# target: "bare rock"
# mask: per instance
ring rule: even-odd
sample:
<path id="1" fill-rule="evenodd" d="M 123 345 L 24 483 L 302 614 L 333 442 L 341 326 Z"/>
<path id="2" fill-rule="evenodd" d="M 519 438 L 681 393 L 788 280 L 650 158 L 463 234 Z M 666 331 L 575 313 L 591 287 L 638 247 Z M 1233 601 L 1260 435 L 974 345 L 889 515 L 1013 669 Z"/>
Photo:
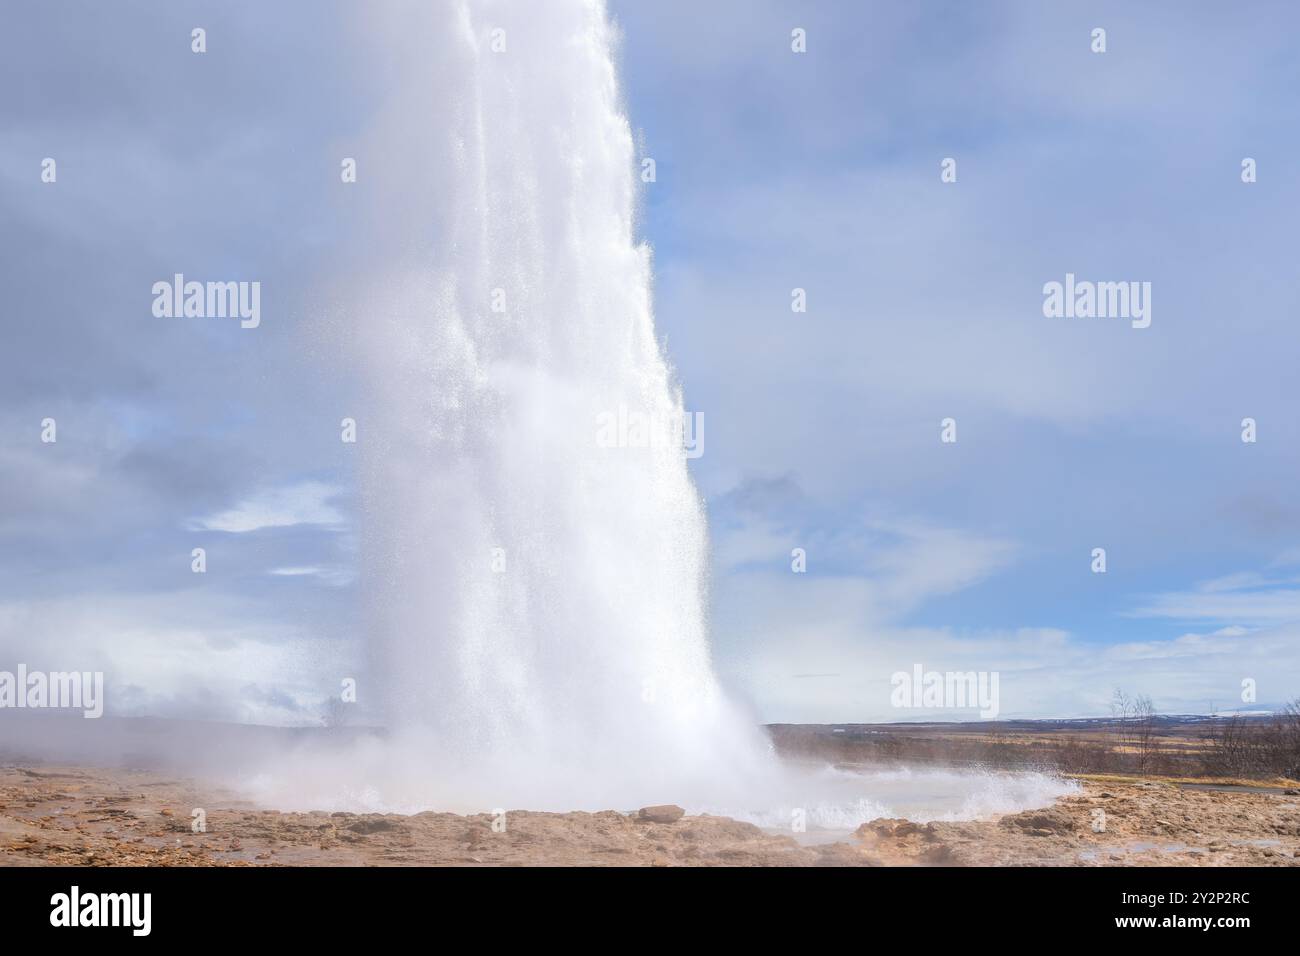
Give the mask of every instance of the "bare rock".
<path id="1" fill-rule="evenodd" d="M 859 838 L 874 837 L 879 839 L 900 840 L 915 838 L 930 841 L 936 839 L 933 826 L 929 824 L 920 824 L 901 818 L 878 818 L 862 825 L 854 832 Z"/>
<path id="2" fill-rule="evenodd" d="M 1005 828 L 1023 831 L 1035 836 L 1061 835 L 1075 832 L 1079 827 L 1067 811 L 1058 807 L 1027 811 L 1003 817 L 998 824 Z"/>
<path id="3" fill-rule="evenodd" d="M 351 832 L 363 835 L 399 829 L 398 824 L 381 816 L 376 815 L 361 817 L 346 828 Z"/>
<path id="4" fill-rule="evenodd" d="M 637 813 L 637 821 L 642 822 L 670 824 L 676 822 L 684 816 L 685 812 L 683 808 L 675 805 L 658 805 L 640 808 Z"/>

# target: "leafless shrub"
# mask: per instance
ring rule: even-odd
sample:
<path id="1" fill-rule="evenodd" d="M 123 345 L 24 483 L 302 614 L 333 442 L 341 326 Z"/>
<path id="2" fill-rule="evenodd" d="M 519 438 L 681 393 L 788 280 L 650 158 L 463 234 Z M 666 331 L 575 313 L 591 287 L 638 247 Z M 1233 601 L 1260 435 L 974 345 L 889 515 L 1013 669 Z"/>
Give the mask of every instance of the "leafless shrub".
<path id="1" fill-rule="evenodd" d="M 1300 779 L 1300 698 L 1296 698 L 1267 720 L 1251 720 L 1238 715 L 1221 721 L 1214 727 L 1208 740 L 1205 761 L 1206 771 L 1214 775 L 1251 777 L 1278 776 Z"/>
<path id="2" fill-rule="evenodd" d="M 1151 698 L 1146 695 L 1131 696 L 1121 689 L 1115 688 L 1110 709 L 1117 742 L 1116 753 L 1120 761 L 1129 763 L 1137 772 L 1143 774 L 1156 772 L 1159 753 L 1157 745 L 1158 716 Z"/>

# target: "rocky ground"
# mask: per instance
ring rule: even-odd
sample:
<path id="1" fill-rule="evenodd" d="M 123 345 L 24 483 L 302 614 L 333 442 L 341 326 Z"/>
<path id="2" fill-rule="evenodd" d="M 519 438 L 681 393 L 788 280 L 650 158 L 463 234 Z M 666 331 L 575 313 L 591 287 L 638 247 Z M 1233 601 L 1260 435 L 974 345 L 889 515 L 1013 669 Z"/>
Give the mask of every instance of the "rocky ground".
<path id="1" fill-rule="evenodd" d="M 259 809 L 222 790 L 142 771 L 10 766 L 0 768 L 0 865 L 539 865 L 865 865 L 1300 865 L 1300 793 L 1294 790 L 1188 789 L 1172 783 L 1083 781 L 1081 793 L 1061 799 L 1054 807 L 978 822 L 917 824 L 902 820 L 875 820 L 837 842 L 810 843 L 805 835 L 776 834 L 723 817 L 682 816 L 676 808 L 647 808 L 638 813 L 546 813 L 513 810 L 495 825 L 492 816 L 426 812 L 412 816 L 315 812 L 287 813 Z M 205 832 L 194 832 L 194 809 L 202 808 Z"/>

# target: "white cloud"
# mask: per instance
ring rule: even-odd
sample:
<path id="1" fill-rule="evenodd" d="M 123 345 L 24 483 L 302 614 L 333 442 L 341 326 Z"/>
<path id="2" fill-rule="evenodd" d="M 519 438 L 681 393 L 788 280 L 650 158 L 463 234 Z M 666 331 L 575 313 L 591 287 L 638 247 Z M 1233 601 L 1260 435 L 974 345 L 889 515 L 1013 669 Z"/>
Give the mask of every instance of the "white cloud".
<path id="1" fill-rule="evenodd" d="M 1276 576 L 1253 571 L 1243 571 L 1208 580 L 1190 590 L 1166 592 L 1154 595 L 1143 605 L 1129 612 L 1128 616 L 1142 618 L 1166 618 L 1175 620 L 1219 622 L 1228 625 L 1281 625 L 1300 621 L 1300 588 L 1292 587 L 1298 582 L 1294 575 Z"/>
<path id="2" fill-rule="evenodd" d="M 330 501 L 341 493 L 337 486 L 321 482 L 309 481 L 265 491 L 242 501 L 233 508 L 191 522 L 191 529 L 240 533 L 245 533 L 266 528 L 314 525 L 338 529 L 344 522 L 344 516 Z"/>
<path id="3" fill-rule="evenodd" d="M 1147 611 L 1224 620 L 1225 626 L 1166 639 L 1114 643 L 1054 626 L 963 627 L 910 625 L 906 617 L 935 598 L 971 587 L 1009 567 L 1017 549 L 1013 543 L 908 520 L 865 522 L 829 536 L 809 535 L 809 573 L 750 564 L 721 579 L 714 631 L 721 650 L 717 659 L 728 683 L 754 704 L 764 720 L 775 722 L 825 722 L 978 719 L 977 711 L 903 711 L 890 705 L 891 674 L 921 664 L 926 670 L 999 672 L 1002 718 L 1105 715 L 1114 687 L 1151 695 L 1159 709 L 1174 713 L 1239 708 L 1242 679 L 1258 682 L 1258 706 L 1271 706 L 1300 694 L 1300 628 L 1292 611 L 1299 592 L 1240 590 L 1270 579 L 1251 574 L 1237 575 L 1158 599 Z M 719 555 L 744 554 L 769 535 L 769 521 L 760 518 L 720 532 Z M 745 543 L 733 549 L 732 537 Z"/>
<path id="4" fill-rule="evenodd" d="M 281 567 L 270 569 L 267 573 L 273 577 L 308 578 L 314 578 L 330 586 L 340 587 L 351 583 L 354 579 L 355 575 L 350 569 L 337 567 L 299 566 L 295 567 Z"/>
<path id="5" fill-rule="evenodd" d="M 88 595 L 76 598 L 0 603 L 0 659 L 37 669 L 104 671 L 106 713 L 113 715 L 145 715 L 228 720 L 268 724 L 300 724 L 314 721 L 321 701 L 338 686 L 339 652 L 303 627 L 264 621 L 257 603 L 221 595 L 179 592 L 168 595 Z"/>

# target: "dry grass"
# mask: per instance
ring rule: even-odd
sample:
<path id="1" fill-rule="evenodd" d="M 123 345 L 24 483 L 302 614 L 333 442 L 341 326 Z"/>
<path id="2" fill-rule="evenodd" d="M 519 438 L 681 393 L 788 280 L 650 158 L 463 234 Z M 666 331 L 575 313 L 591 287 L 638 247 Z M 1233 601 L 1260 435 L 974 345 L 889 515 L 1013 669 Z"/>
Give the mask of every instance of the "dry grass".
<path id="1" fill-rule="evenodd" d="M 1110 783 L 1128 785 L 1139 783 L 1154 783 L 1174 786 L 1185 784 L 1280 788 L 1285 789 L 1300 788 L 1300 782 L 1286 777 L 1257 778 L 1203 776 L 1192 777 L 1180 776 L 1111 774 L 1100 773 L 1073 773 L 1065 775 L 1073 779 L 1101 784 Z"/>
<path id="2" fill-rule="evenodd" d="M 1300 711 L 1290 709 L 1272 717 L 1215 719 L 1148 718 L 1084 722 L 1004 721 L 973 723 L 816 726 L 812 725 L 776 725 L 768 728 L 779 752 L 790 757 L 813 757 L 848 763 L 874 762 L 970 766 L 1014 770 L 1049 770 L 1085 779 L 1131 779 L 1294 787 L 1300 765 Z"/>

